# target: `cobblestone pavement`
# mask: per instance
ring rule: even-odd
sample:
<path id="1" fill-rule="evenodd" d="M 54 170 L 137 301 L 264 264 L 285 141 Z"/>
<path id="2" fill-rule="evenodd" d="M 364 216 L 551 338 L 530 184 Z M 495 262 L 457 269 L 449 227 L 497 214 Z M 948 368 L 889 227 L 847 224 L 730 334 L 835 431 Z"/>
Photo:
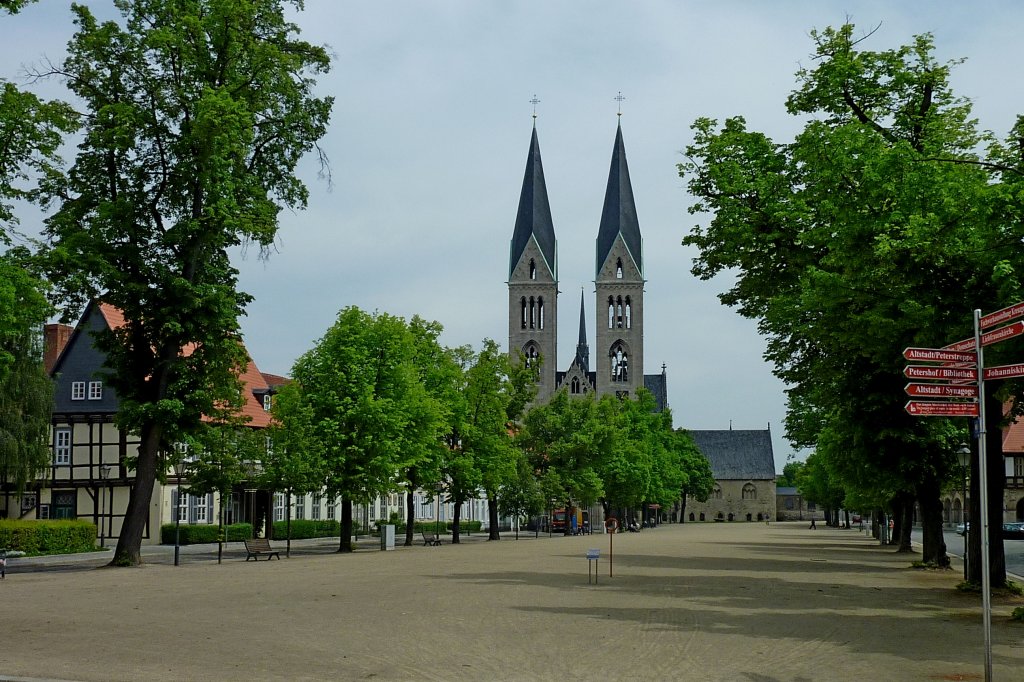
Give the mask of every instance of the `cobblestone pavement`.
<path id="1" fill-rule="evenodd" d="M 776 682 L 831 680 L 982 680 L 984 654 L 980 597 L 954 591 L 960 571 L 918 571 L 909 567 L 914 555 L 898 555 L 855 530 L 809 529 L 803 524 L 700 523 L 670 526 L 613 536 L 614 563 L 608 561 L 610 536 L 535 538 L 530 534 L 489 543 L 477 535 L 460 545 L 416 546 L 383 553 L 367 540 L 354 554 L 337 554 L 329 541 L 294 543 L 291 559 L 253 563 L 232 545 L 219 566 L 207 547 L 187 548 L 177 569 L 168 560 L 168 548 L 148 548 L 144 567 L 128 569 L 98 568 L 105 558 L 14 560 L 6 581 L 0 582 L 0 679 L 117 680 L 359 680 L 686 680 Z M 996 680 L 1024 680 L 1024 625 L 1008 621 L 1009 612 L 1024 599 L 993 598 L 993 656 Z M 600 547 L 597 584 L 588 583 L 586 552 Z"/>

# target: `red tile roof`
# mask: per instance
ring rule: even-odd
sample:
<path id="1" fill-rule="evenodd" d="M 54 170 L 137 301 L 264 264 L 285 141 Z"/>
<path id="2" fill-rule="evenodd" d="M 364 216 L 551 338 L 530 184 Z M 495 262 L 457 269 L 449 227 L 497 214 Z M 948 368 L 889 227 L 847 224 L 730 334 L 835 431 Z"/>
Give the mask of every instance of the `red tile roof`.
<path id="1" fill-rule="evenodd" d="M 250 418 L 246 425 L 259 428 L 264 428 L 270 425 L 272 420 L 269 412 L 264 409 L 261 400 L 254 395 L 254 391 L 267 392 L 271 384 L 276 385 L 287 383 L 290 379 L 276 375 L 261 373 L 246 350 L 247 363 L 246 367 L 239 377 L 242 384 L 243 403 L 240 414 Z M 112 330 L 123 326 L 126 322 L 123 312 L 118 308 L 110 304 L 100 302 L 99 308 L 106 322 Z M 195 344 L 190 344 L 183 349 L 184 355 L 190 355 L 195 348 Z M 272 377 L 274 381 L 267 380 Z"/>
<path id="2" fill-rule="evenodd" d="M 1011 454 L 1015 455 L 1024 454 L 1024 418 L 1018 418 L 1018 421 L 1012 423 L 1003 429 L 1003 434 L 1002 449 L 1004 454 Z"/>

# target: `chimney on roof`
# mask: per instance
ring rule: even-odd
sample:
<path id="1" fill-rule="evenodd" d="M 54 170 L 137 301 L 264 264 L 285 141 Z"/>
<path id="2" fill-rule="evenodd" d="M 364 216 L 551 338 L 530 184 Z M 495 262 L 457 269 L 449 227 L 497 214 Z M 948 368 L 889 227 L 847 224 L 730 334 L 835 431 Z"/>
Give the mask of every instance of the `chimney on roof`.
<path id="1" fill-rule="evenodd" d="M 46 372 L 50 373 L 68 342 L 73 332 L 73 327 L 65 324 L 48 324 L 44 326 L 44 367 Z"/>

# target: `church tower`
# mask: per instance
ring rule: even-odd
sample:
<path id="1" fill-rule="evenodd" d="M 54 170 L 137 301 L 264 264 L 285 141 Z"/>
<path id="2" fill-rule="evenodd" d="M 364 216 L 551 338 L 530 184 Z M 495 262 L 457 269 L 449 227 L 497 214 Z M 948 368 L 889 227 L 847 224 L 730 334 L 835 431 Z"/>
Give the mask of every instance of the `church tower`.
<path id="1" fill-rule="evenodd" d="M 537 133 L 534 125 L 511 247 L 508 285 L 509 293 L 509 352 L 514 356 L 521 351 L 527 363 L 541 362 L 540 379 L 538 385 L 537 400 L 542 403 L 550 397 L 556 387 L 557 345 L 557 247 L 544 176 Z"/>
<path id="2" fill-rule="evenodd" d="M 620 123 L 617 129 L 597 242 L 596 275 L 596 291 L 597 329 L 595 353 L 596 389 L 599 396 L 607 394 L 634 397 L 638 388 L 644 387 L 643 360 L 643 302 L 644 284 L 642 256 L 642 240 L 630 180 Z"/>

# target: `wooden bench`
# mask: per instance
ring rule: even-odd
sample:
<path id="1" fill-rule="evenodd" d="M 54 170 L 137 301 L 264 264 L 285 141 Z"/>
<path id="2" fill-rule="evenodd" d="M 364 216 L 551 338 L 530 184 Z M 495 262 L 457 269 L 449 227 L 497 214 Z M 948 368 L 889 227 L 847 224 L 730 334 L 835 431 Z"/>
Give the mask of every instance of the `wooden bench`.
<path id="1" fill-rule="evenodd" d="M 279 551 L 273 550 L 270 545 L 269 540 L 265 538 L 244 539 L 244 543 L 247 554 L 246 561 L 251 558 L 257 561 L 260 555 L 266 554 L 268 561 L 275 556 L 280 560 Z"/>
<path id="2" fill-rule="evenodd" d="M 437 534 L 433 533 L 421 532 L 422 537 L 424 542 L 424 546 L 440 546 L 441 542 L 440 538 Z"/>

